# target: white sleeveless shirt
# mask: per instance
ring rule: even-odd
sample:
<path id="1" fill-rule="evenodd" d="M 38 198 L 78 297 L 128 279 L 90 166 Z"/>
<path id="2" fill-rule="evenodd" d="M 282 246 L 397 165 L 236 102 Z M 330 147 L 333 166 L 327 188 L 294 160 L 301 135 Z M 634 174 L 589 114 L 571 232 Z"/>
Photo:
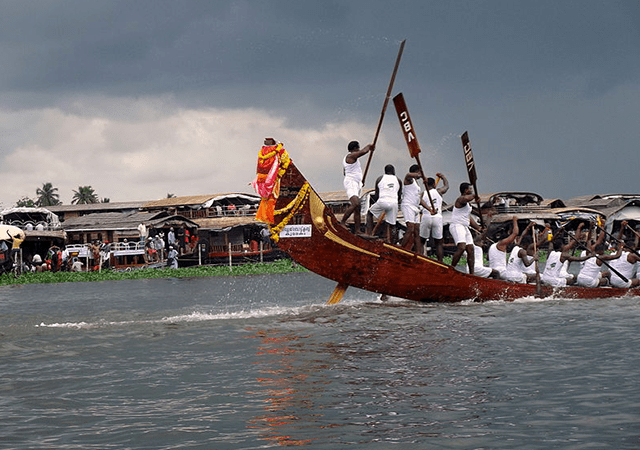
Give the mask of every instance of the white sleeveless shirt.
<path id="1" fill-rule="evenodd" d="M 358 182 L 362 182 L 362 178 L 363 174 L 359 158 L 353 163 L 351 164 L 346 161 L 347 155 L 344 156 L 343 162 L 344 176 Z"/>
<path id="2" fill-rule="evenodd" d="M 500 274 L 500 276 L 505 276 L 507 268 L 506 256 L 506 252 L 501 251 L 497 247 L 497 243 L 493 243 L 490 247 L 488 251 L 488 255 L 490 266 L 493 269 L 497 270 Z"/>
<path id="3" fill-rule="evenodd" d="M 468 227 L 470 225 L 470 221 L 469 217 L 472 210 L 471 204 L 467 203 L 462 208 L 458 208 L 454 206 L 452 211 L 451 218 L 451 224 L 458 224 L 463 225 Z"/>
<path id="4" fill-rule="evenodd" d="M 414 178 L 411 184 L 403 186 L 402 197 L 402 205 L 418 206 L 420 203 L 421 195 L 421 187 Z"/>
<path id="5" fill-rule="evenodd" d="M 426 204 L 430 206 L 429 195 L 433 201 L 433 205 L 437 213 L 433 216 L 442 216 L 442 208 L 443 200 L 441 194 L 434 188 L 430 189 L 428 193 L 425 191 L 423 195 L 423 199 Z"/>
<path id="6" fill-rule="evenodd" d="M 400 186 L 399 181 L 395 175 L 384 174 L 378 183 L 379 197 L 378 201 L 387 202 L 397 202 L 398 198 L 398 193 Z"/>

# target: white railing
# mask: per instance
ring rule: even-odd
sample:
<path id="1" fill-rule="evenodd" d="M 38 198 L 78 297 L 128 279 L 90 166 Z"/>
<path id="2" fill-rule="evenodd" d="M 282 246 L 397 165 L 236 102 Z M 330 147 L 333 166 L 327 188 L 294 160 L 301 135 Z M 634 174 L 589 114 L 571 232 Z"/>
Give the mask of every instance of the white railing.
<path id="1" fill-rule="evenodd" d="M 146 250 L 144 242 L 136 241 L 132 241 L 130 242 L 116 242 L 111 244 L 111 251 L 115 256 L 134 255 L 139 255 L 144 254 Z"/>

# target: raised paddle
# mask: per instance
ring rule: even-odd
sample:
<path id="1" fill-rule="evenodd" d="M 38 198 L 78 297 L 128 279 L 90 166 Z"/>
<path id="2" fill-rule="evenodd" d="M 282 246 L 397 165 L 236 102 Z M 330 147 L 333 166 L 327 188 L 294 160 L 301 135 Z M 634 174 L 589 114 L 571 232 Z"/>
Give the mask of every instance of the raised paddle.
<path id="1" fill-rule="evenodd" d="M 429 191 L 428 184 L 420 161 L 419 154 L 421 151 L 414 128 L 411 121 L 405 101 L 402 93 L 400 93 L 393 98 L 394 104 L 403 133 L 410 155 L 415 159 L 421 173 L 423 181 L 432 209 L 435 209 L 435 207 Z"/>
<path id="2" fill-rule="evenodd" d="M 468 173 L 469 181 L 473 186 L 475 195 L 478 196 L 477 182 L 477 178 L 476 169 L 471 147 L 470 142 L 467 131 L 465 131 L 461 137 L 467 171 Z M 484 224 L 481 209 L 480 203 L 478 201 L 478 212 L 481 226 L 484 227 Z"/>
<path id="3" fill-rule="evenodd" d="M 401 58 L 406 41 L 406 38 L 401 42 L 400 46 L 391 78 L 386 94 L 377 126 L 373 142 L 372 144 L 373 148 L 369 153 L 368 159 L 365 168 L 362 179 L 362 184 L 364 187 L 366 176 L 368 172 L 372 157 L 378 138 L 388 103 L 395 80 Z M 329 300 L 328 304 L 335 304 L 339 302 L 348 286 L 347 284 L 343 285 L 339 283 L 334 290 L 332 295 Z"/>
<path id="4" fill-rule="evenodd" d="M 406 41 L 406 39 L 401 42 L 400 46 L 393 71 L 382 108 L 382 109 L 377 126 L 373 142 L 373 149 L 370 153 L 366 164 L 362 179 L 362 183 L 364 187 L 366 177 L 368 172 L 372 157 L 379 135 L 386 110 L 391 94 L 395 80 L 401 58 Z"/>

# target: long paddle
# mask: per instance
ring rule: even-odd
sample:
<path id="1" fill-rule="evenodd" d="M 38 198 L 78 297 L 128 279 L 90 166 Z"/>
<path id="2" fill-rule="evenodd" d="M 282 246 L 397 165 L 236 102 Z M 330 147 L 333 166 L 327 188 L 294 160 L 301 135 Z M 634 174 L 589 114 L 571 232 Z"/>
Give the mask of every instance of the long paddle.
<path id="1" fill-rule="evenodd" d="M 398 93 L 393 99 L 394 104 L 403 133 L 410 155 L 415 159 L 419 168 L 426 191 L 432 208 L 435 209 L 435 207 L 429 191 L 427 180 L 424 173 L 419 156 L 421 149 L 410 118 L 406 104 L 402 93 Z"/>
<path id="2" fill-rule="evenodd" d="M 475 195 L 478 196 L 477 182 L 477 178 L 476 169 L 471 147 L 470 142 L 467 131 L 465 131 L 461 137 L 462 143 L 469 180 L 473 187 Z M 480 220 L 480 225 L 484 228 L 484 223 L 480 204 L 478 201 L 478 212 Z"/>
<path id="3" fill-rule="evenodd" d="M 636 237 L 640 239 L 640 234 L 627 223 L 626 226 Z"/>
<path id="4" fill-rule="evenodd" d="M 537 247 L 537 233 L 534 225 L 532 228 L 532 232 L 534 251 L 534 263 L 536 279 L 536 297 L 542 297 L 542 289 L 541 285 L 540 276 Z"/>
<path id="5" fill-rule="evenodd" d="M 390 81 L 386 94 L 382 109 L 377 126 L 373 142 L 373 147 L 374 149 L 379 135 L 386 110 L 391 94 L 395 80 L 401 58 L 406 41 L 406 38 L 401 42 L 395 64 Z M 372 150 L 369 155 L 365 169 L 363 174 L 362 181 L 363 187 L 365 183 L 366 176 L 368 172 L 374 150 Z"/>
<path id="6" fill-rule="evenodd" d="M 406 38 L 401 42 L 400 46 L 391 78 L 386 94 L 377 126 L 373 142 L 372 145 L 374 150 L 379 135 L 386 110 L 391 93 L 395 80 L 399 65 L 406 41 Z M 344 293 L 348 286 L 339 283 L 336 287 L 327 304 L 336 304 L 341 300 Z M 364 186 L 365 181 L 370 165 L 373 153 L 373 149 L 369 154 L 362 179 L 362 185 Z"/>

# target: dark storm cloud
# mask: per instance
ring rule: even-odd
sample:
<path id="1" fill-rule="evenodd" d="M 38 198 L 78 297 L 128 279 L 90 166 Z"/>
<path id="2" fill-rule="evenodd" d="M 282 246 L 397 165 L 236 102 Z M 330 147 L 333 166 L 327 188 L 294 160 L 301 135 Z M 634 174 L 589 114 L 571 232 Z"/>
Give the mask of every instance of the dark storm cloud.
<path id="1" fill-rule="evenodd" d="M 37 107 L 57 107 L 70 112 L 76 98 L 139 99 L 170 99 L 163 108 L 265 108 L 277 114 L 292 128 L 322 127 L 325 123 L 357 120 L 374 128 L 400 41 L 408 39 L 393 93 L 404 92 L 423 146 L 425 163 L 451 154 L 450 170 L 459 170 L 459 134 L 469 129 L 481 175 L 480 190 L 529 189 L 560 197 L 585 193 L 584 179 L 599 176 L 603 149 L 616 156 L 616 161 L 637 161 L 635 144 L 640 138 L 635 119 L 640 115 L 640 57 L 640 5 L 636 1 L 546 0 L 531 2 L 504 0 L 410 1 L 364 0 L 342 1 L 224 1 L 90 0 L 64 1 L 0 0 L 0 108 L 13 111 Z M 635 191 L 633 164 L 624 164 L 612 185 L 592 188 L 596 191 Z M 3 125 L 0 153 L 29 142 Z M 388 115 L 382 131 L 402 145 L 396 122 Z M 116 106 L 96 116 L 138 114 Z M 580 161 L 580 170 L 550 171 L 550 167 L 574 167 Z M 83 101 L 84 113 L 92 101 Z M 338 159 L 344 148 L 334 149 Z"/>
<path id="2" fill-rule="evenodd" d="M 167 93 L 208 95 L 223 102 L 251 102 L 252 95 L 262 96 L 265 89 L 288 88 L 292 97 L 306 95 L 319 102 L 332 101 L 359 86 L 364 94 L 385 83 L 389 66 L 400 39 L 409 38 L 402 76 L 409 87 L 432 85 L 490 96 L 498 91 L 533 90 L 577 74 L 585 76 L 585 92 L 606 90 L 617 84 L 637 78 L 638 60 L 628 53 L 638 43 L 637 24 L 638 8 L 632 3 L 603 2 L 557 1 L 527 2 L 497 1 L 418 2 L 354 1 L 347 2 L 247 1 L 4 1 L 0 27 L 2 66 L 0 79 L 2 91 L 37 92 L 99 92 L 114 95 L 141 95 Z"/>

